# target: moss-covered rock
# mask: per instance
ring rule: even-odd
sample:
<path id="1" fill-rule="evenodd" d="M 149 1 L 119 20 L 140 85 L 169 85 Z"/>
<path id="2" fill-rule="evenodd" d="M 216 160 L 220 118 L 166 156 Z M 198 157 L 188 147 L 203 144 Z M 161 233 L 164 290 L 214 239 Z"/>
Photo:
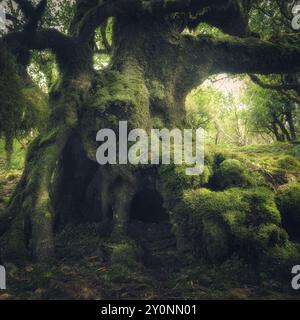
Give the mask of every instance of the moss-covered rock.
<path id="1" fill-rule="evenodd" d="M 275 194 L 267 188 L 260 187 L 242 191 L 243 196 L 243 200 L 247 202 L 249 206 L 249 209 L 247 217 L 247 223 L 248 223 L 254 226 L 258 226 L 262 224 L 269 223 L 273 223 L 277 225 L 281 225 L 281 216 L 276 206 L 275 199 Z"/>
<path id="2" fill-rule="evenodd" d="M 282 215 L 283 225 L 286 229 L 291 237 L 296 239 L 300 239 L 300 183 L 294 182 L 281 188 L 277 196 L 277 203 L 280 211 Z"/>
<path id="3" fill-rule="evenodd" d="M 200 175 L 196 175 L 192 176 L 186 175 L 186 170 L 187 166 L 183 165 L 179 166 L 174 165 L 162 166 L 159 167 L 159 183 L 158 187 L 164 199 L 164 203 L 167 209 L 171 211 L 180 198 L 183 191 L 189 189 L 196 189 L 207 185 L 212 175 L 212 168 L 208 163 L 204 168 L 204 172 Z"/>
<path id="4" fill-rule="evenodd" d="M 217 170 L 216 170 L 213 181 L 214 186 L 219 189 L 224 189 L 229 187 L 238 186 L 248 186 L 255 185 L 255 182 L 249 171 L 239 160 L 233 159 L 227 159 L 222 162 Z"/>
<path id="5" fill-rule="evenodd" d="M 272 248 L 276 246 L 276 245 L 283 246 L 287 243 L 288 239 L 288 236 L 285 230 L 274 224 L 262 224 L 258 229 L 256 235 L 255 235 L 257 240 L 264 245 L 265 245 L 265 249 Z"/>
<path id="6" fill-rule="evenodd" d="M 190 190 L 183 192 L 182 201 L 175 206 L 172 216 L 174 221 L 175 231 L 178 241 L 180 249 L 188 251 L 197 257 L 201 257 L 213 261 L 221 261 L 233 254 L 237 254 L 251 262 L 263 260 L 264 255 L 268 255 L 272 250 L 286 246 L 288 242 L 288 237 L 285 231 L 280 227 L 281 223 L 281 216 L 276 206 L 274 193 L 266 188 L 259 187 L 247 189 L 237 188 L 233 188 L 217 192 L 203 188 L 195 190 Z"/>

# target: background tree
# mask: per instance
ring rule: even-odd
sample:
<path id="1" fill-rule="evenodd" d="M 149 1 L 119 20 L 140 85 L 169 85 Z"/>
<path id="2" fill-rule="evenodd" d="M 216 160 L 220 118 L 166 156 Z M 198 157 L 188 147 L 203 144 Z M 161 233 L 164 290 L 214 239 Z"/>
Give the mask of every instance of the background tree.
<path id="1" fill-rule="evenodd" d="M 22 77 L 19 67 L 15 63 L 14 59 L 5 47 L 1 46 L 0 55 L 0 94 L 1 98 L 0 111 L 0 120 L 1 124 L 0 131 L 0 136 L 4 137 L 7 157 L 7 165 L 9 166 L 13 149 L 13 143 L 14 139 L 21 139 L 26 137 L 42 127 L 47 119 L 49 112 L 46 95 L 42 93 L 40 89 L 33 83 L 29 77 Z"/>
<path id="2" fill-rule="evenodd" d="M 298 107 L 295 103 L 285 96 L 282 95 L 276 91 L 262 89 L 261 87 L 252 84 L 245 92 L 244 102 L 250 107 L 246 116 L 249 120 L 249 124 L 252 132 L 270 135 L 278 141 L 294 141 L 297 139 L 296 122 L 297 121 L 296 112 Z"/>
<path id="3" fill-rule="evenodd" d="M 296 2 L 297 1 L 287 1 L 277 0 L 270 3 L 269 1 L 254 1 L 253 6 L 254 10 L 252 12 L 250 22 L 251 29 L 257 33 L 262 39 L 282 32 L 297 32 L 292 28 L 291 21 L 293 18 L 292 9 Z M 299 105 L 300 101 L 300 91 L 299 74 L 295 73 L 291 73 L 289 74 L 273 75 L 261 78 L 261 77 L 254 75 L 250 75 L 250 77 L 254 83 L 267 90 L 274 90 L 283 96 L 290 100 L 289 104 L 286 99 L 286 104 L 290 105 L 290 109 L 296 109 L 292 104 L 296 104 Z M 291 114 L 288 114 L 289 123 L 292 128 L 292 140 L 296 140 L 294 127 Z"/>

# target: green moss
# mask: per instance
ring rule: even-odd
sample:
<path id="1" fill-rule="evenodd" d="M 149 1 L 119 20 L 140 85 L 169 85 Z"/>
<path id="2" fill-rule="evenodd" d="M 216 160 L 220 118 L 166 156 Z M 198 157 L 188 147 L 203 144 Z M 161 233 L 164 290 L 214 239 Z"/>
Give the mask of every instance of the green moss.
<path id="1" fill-rule="evenodd" d="M 300 157 L 300 144 L 296 146 L 295 146 L 292 151 L 293 155 L 297 158 L 299 159 Z"/>
<path id="2" fill-rule="evenodd" d="M 119 121 L 128 121 L 128 130 L 139 128 L 150 129 L 149 100 L 149 93 L 144 81 L 143 76 L 135 65 L 130 70 L 123 73 L 116 70 L 110 70 L 103 73 L 98 77 L 95 91 L 91 96 L 87 98 L 83 105 L 83 112 L 80 126 L 83 143 L 88 155 L 91 159 L 95 158 L 97 145 L 95 142 L 95 136 L 99 129 L 104 128 L 109 128 L 118 131 Z"/>
<path id="3" fill-rule="evenodd" d="M 129 267 L 135 267 L 139 259 L 141 254 L 139 248 L 133 243 L 129 242 L 126 242 L 122 243 L 116 244 L 112 246 L 111 263 L 114 264 L 118 264 L 123 265 Z"/>
<path id="4" fill-rule="evenodd" d="M 271 248 L 277 246 L 275 245 L 283 246 L 287 243 L 288 239 L 288 236 L 285 230 L 274 224 L 262 224 L 258 229 L 256 236 L 257 240 L 261 243 L 265 245 L 266 249 Z"/>
<path id="5" fill-rule="evenodd" d="M 284 218 L 292 220 L 293 222 L 300 223 L 300 183 L 298 183 L 294 182 L 284 187 L 279 193 L 277 197 L 277 202 L 280 210 Z"/>
<path id="6" fill-rule="evenodd" d="M 155 102 L 159 101 L 163 101 L 165 98 L 166 93 L 165 88 L 160 82 L 156 81 L 147 81 L 147 87 L 148 87 L 151 98 Z"/>
<path id="7" fill-rule="evenodd" d="M 265 188 L 253 188 L 249 189 L 233 188 L 218 192 L 211 191 L 207 189 L 203 188 L 201 189 L 185 191 L 182 196 L 182 202 L 177 204 L 174 210 L 173 218 L 175 222 L 175 232 L 184 250 L 191 250 L 194 255 L 203 257 L 212 261 L 224 259 L 234 253 L 239 254 L 243 257 L 250 247 L 252 251 L 247 258 L 251 259 L 251 257 L 261 254 L 262 247 L 267 250 L 272 248 L 276 245 L 283 245 L 287 239 L 285 231 L 280 228 L 281 219 L 280 214 L 276 207 L 274 196 L 272 192 Z"/>
<path id="8" fill-rule="evenodd" d="M 247 145 L 243 147 L 239 147 L 236 151 L 246 153 L 250 155 L 253 154 L 255 155 L 260 154 L 264 155 L 268 154 L 275 155 L 281 155 L 281 154 L 290 152 L 292 146 L 286 143 L 279 142 L 275 142 L 271 144 L 268 144 Z"/>
<path id="9" fill-rule="evenodd" d="M 276 206 L 275 199 L 275 194 L 267 188 L 260 187 L 243 191 L 243 198 L 249 205 L 250 210 L 247 218 L 247 222 L 255 226 L 266 223 L 273 223 L 280 226 L 281 220 L 281 216 Z"/>
<path id="10" fill-rule="evenodd" d="M 230 157 L 228 153 L 229 152 L 215 152 L 213 156 L 214 156 L 214 167 L 215 169 L 219 167 L 221 163 Z"/>
<path id="11" fill-rule="evenodd" d="M 219 167 L 216 171 L 214 176 L 213 183 L 216 188 L 223 189 L 234 186 L 238 186 L 245 187 L 255 185 L 255 182 L 249 171 L 239 160 L 233 159 L 229 159 L 222 162 Z"/>
<path id="12" fill-rule="evenodd" d="M 175 232 L 181 249 L 189 251 L 194 255 L 215 261 L 224 259 L 229 253 L 229 233 L 223 218 L 223 209 L 233 210 L 239 205 L 240 200 L 235 198 L 233 194 L 218 192 L 213 192 L 207 189 L 203 188 L 184 192 L 182 198 L 182 202 L 177 205 L 174 210 L 174 219 L 176 227 Z"/>
<path id="13" fill-rule="evenodd" d="M 0 42 L 0 94 L 1 98 L 0 111 L 0 124 L 1 122 L 0 135 L 5 139 L 6 143 L 5 148 L 7 152 L 8 166 L 10 161 L 13 150 L 13 142 L 14 138 L 21 139 L 27 137 L 33 131 L 38 130 L 45 126 L 45 122 L 47 121 L 49 112 L 47 97 L 39 88 L 31 83 L 28 84 L 28 78 L 25 82 L 23 78 L 24 72 L 16 63 L 12 54 Z"/>
<path id="14" fill-rule="evenodd" d="M 208 163 L 204 168 L 204 172 L 200 175 L 196 176 L 190 176 L 186 175 L 186 170 L 187 166 L 183 165 L 179 166 L 174 165 L 162 166 L 159 167 L 159 177 L 160 181 L 159 188 L 162 195 L 165 201 L 165 205 L 170 211 L 175 204 L 180 198 L 183 191 L 187 189 L 194 189 L 208 184 L 209 180 L 212 175 L 212 170 Z"/>
<path id="15" fill-rule="evenodd" d="M 48 102 L 48 98 L 37 86 L 32 84 L 23 88 L 22 92 L 24 101 L 23 102 L 23 115 L 22 122 L 21 126 L 26 136 L 29 131 L 33 128 L 41 130 L 46 124 L 49 117 L 50 112 Z"/>
<path id="16" fill-rule="evenodd" d="M 285 143 L 276 143 L 268 145 L 257 145 L 244 147 L 235 149 L 235 157 L 241 160 L 247 167 L 251 168 L 251 175 L 255 174 L 257 176 L 258 184 L 270 184 L 276 188 L 280 185 L 286 184 L 292 177 L 297 179 L 297 174 L 300 169 L 298 160 L 293 150 L 293 145 Z"/>
<path id="17" fill-rule="evenodd" d="M 111 263 L 110 268 L 108 272 L 108 276 L 111 281 L 120 281 L 125 282 L 130 279 L 131 279 L 133 275 L 141 270 L 141 262 L 140 264 L 141 256 L 141 250 L 137 247 L 135 243 L 130 241 L 118 243 L 111 246 L 112 251 L 111 256 Z"/>
<path id="18" fill-rule="evenodd" d="M 300 163 L 299 162 L 295 157 L 288 155 L 286 155 L 277 160 L 276 165 L 280 168 L 289 171 L 299 171 L 300 167 Z"/>
<path id="19" fill-rule="evenodd" d="M 294 182 L 282 187 L 277 196 L 276 200 L 280 211 L 282 215 L 283 225 L 286 229 L 292 238 L 299 239 L 300 217 L 300 183 Z"/>
<path id="20" fill-rule="evenodd" d="M 205 256 L 209 260 L 214 261 L 225 260 L 229 255 L 229 241 L 230 241 L 228 233 L 225 227 L 220 223 L 219 223 L 214 219 L 203 219 L 203 226 L 201 238 L 202 242 L 198 244 Z"/>
<path id="21" fill-rule="evenodd" d="M 124 74 L 116 70 L 112 70 L 107 72 L 98 78 L 97 86 L 97 90 L 90 107 L 94 107 L 102 113 L 103 111 L 108 117 L 112 117 L 112 121 L 128 120 L 133 128 L 147 128 L 147 115 L 149 112 L 148 105 L 149 93 L 140 74 L 133 69 L 131 73 Z"/>

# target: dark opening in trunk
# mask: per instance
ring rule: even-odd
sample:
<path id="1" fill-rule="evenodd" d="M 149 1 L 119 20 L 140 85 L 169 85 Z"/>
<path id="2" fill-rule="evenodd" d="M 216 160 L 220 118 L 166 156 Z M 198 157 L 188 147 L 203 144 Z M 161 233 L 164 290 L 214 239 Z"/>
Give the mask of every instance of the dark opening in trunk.
<path id="1" fill-rule="evenodd" d="M 147 189 L 137 193 L 132 202 L 131 206 L 130 217 L 130 221 L 140 221 L 146 223 L 155 223 L 164 221 L 168 220 L 168 215 L 166 211 L 163 206 L 163 200 L 161 196 L 156 190 Z"/>

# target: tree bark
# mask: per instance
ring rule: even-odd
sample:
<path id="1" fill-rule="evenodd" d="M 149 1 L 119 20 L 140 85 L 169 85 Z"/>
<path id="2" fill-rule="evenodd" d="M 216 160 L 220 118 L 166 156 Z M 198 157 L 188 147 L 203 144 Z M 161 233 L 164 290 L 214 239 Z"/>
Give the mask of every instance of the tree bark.
<path id="1" fill-rule="evenodd" d="M 88 91 L 91 85 L 90 74 L 78 74 L 78 76 L 74 79 L 64 81 L 59 91 L 59 98 L 51 101 L 53 112 L 48 125 L 34 141 L 30 146 L 27 157 L 24 172 L 13 196 L 6 211 L 0 217 L 1 233 L 7 232 L 2 240 L 5 242 L 5 250 L 4 255 L 13 258 L 33 257 L 35 259 L 43 261 L 54 257 L 54 240 L 53 229 L 55 214 L 53 210 L 53 205 L 51 192 L 55 183 L 54 178 L 55 171 L 63 150 L 70 137 L 78 124 L 78 109 L 80 105 L 81 96 Z"/>
<path id="2" fill-rule="evenodd" d="M 293 115 L 291 111 L 287 111 L 289 112 L 286 112 L 286 119 L 289 125 L 290 132 L 291 138 L 292 141 L 296 141 L 297 139 L 297 138 L 296 130 L 293 118 Z"/>

